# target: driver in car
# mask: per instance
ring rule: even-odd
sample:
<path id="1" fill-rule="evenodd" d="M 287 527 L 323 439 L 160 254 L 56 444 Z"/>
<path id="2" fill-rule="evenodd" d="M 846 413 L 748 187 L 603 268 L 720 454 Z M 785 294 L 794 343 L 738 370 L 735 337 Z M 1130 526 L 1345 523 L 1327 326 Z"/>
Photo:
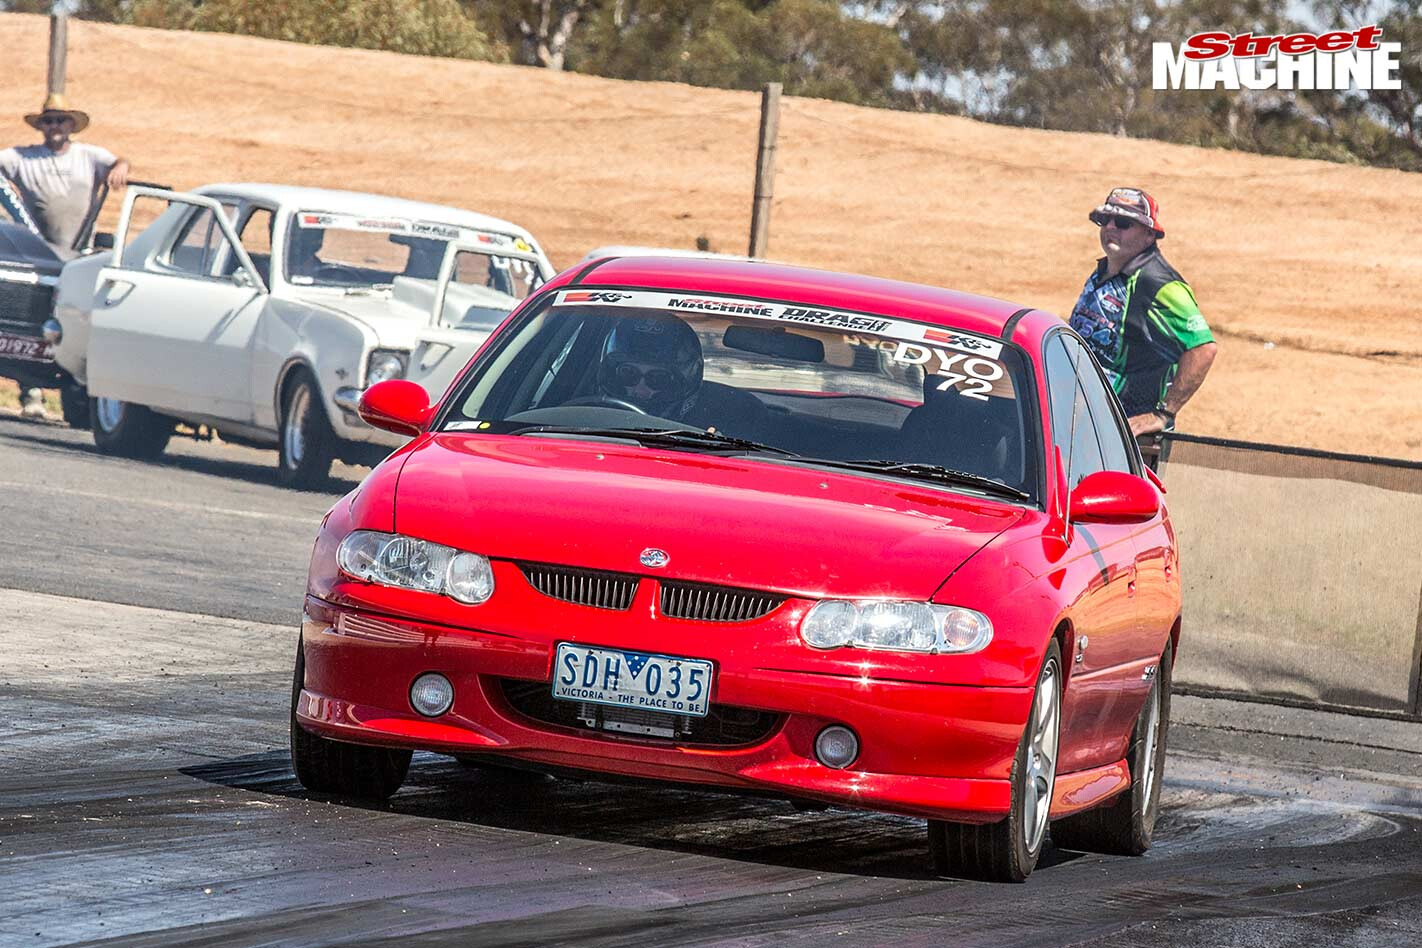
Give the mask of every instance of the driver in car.
<path id="1" fill-rule="evenodd" d="M 627 403 L 646 414 L 670 420 L 696 424 L 688 418 L 698 406 L 698 396 L 703 378 L 703 354 L 695 332 L 683 321 L 671 316 L 659 318 L 653 317 L 622 318 L 617 321 L 604 344 L 599 371 L 599 388 L 608 401 Z"/>
<path id="2" fill-rule="evenodd" d="M 672 315 L 619 317 L 604 343 L 598 373 L 599 396 L 606 404 L 629 409 L 672 422 L 742 438 L 757 439 L 764 406 L 754 395 L 731 386 L 703 380 L 704 356 L 698 335 L 688 324 Z"/>

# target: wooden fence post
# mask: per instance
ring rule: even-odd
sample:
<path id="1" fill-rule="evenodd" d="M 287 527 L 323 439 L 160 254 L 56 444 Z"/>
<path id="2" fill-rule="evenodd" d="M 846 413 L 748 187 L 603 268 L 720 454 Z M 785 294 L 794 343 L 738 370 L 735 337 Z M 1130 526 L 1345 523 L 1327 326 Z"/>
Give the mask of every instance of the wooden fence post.
<path id="1" fill-rule="evenodd" d="M 763 257 L 768 247 L 769 224 L 774 180 L 774 163 L 778 132 L 779 101 L 782 88 L 781 83 L 767 83 L 763 88 L 752 219 L 748 257 Z"/>

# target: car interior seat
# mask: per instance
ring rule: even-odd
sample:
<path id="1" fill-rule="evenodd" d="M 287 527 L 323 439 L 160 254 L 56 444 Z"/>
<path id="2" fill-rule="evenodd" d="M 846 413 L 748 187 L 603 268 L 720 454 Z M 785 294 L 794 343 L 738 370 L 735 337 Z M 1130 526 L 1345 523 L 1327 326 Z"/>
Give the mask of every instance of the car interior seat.
<path id="1" fill-rule="evenodd" d="M 1000 397 L 972 398 L 950 388 L 946 391 L 936 390 L 941 378 L 929 375 L 925 382 L 925 402 L 909 412 L 900 430 L 901 439 L 900 452 L 904 460 L 935 465 L 988 477 L 1016 486 L 1022 482 L 1022 443 L 1018 407 L 1013 399 Z"/>

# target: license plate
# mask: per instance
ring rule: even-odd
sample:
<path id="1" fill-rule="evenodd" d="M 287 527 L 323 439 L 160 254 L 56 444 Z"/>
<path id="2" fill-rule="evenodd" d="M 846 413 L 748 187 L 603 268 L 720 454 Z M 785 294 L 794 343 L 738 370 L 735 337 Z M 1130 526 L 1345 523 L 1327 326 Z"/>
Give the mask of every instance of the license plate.
<path id="1" fill-rule="evenodd" d="M 53 361 L 53 347 L 42 339 L 27 337 L 5 332 L 0 332 L 0 356 L 5 356 L 34 361 Z"/>
<path id="2" fill-rule="evenodd" d="M 584 646 L 559 642 L 555 660 L 552 693 L 555 698 L 649 711 L 657 711 L 700 717 L 708 714 L 714 666 L 710 661 L 672 656 Z"/>

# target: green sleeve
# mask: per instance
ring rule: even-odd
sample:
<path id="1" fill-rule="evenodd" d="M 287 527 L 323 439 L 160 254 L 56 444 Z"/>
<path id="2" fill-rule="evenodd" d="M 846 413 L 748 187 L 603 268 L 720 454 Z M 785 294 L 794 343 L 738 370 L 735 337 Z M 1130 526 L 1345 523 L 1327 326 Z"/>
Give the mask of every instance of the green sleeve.
<path id="1" fill-rule="evenodd" d="M 1199 309 L 1190 287 L 1182 281 L 1176 280 L 1161 287 L 1151 305 L 1157 322 L 1164 325 L 1186 350 L 1214 341 L 1211 331 Z"/>

